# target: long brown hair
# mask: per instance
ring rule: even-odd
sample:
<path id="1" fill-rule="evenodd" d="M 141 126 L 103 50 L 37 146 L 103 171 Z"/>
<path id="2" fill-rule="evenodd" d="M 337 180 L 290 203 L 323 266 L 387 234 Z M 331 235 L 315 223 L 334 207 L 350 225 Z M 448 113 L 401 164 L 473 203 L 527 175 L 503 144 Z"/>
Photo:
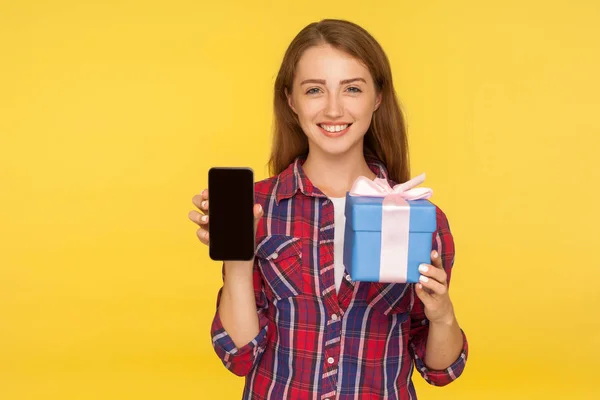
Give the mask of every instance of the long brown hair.
<path id="1" fill-rule="evenodd" d="M 278 174 L 287 168 L 296 157 L 308 154 L 308 140 L 301 128 L 296 115 L 288 104 L 286 92 L 291 93 L 297 64 L 304 52 L 310 47 L 327 44 L 350 55 L 359 60 L 368 68 L 374 80 L 377 91 L 382 94 L 382 101 L 373 118 L 364 140 L 364 153 L 366 158 L 376 158 L 386 166 L 390 179 L 398 183 L 407 181 L 410 177 L 410 169 L 405 121 L 393 85 L 391 69 L 387 56 L 378 42 L 363 28 L 352 22 L 334 19 L 325 19 L 311 24 L 300 31 L 290 44 L 285 54 L 275 83 L 274 94 L 274 134 L 269 166 L 271 174 Z"/>

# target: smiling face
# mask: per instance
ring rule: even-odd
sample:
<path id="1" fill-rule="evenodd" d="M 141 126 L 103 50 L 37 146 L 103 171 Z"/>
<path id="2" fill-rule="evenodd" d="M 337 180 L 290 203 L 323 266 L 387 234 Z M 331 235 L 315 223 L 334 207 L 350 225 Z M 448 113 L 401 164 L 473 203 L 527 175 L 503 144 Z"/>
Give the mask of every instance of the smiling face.
<path id="1" fill-rule="evenodd" d="M 381 97 L 377 92 L 369 70 L 355 58 L 329 45 L 322 45 L 309 48 L 304 52 L 297 65 L 292 92 L 288 97 L 288 103 L 298 117 L 301 126 L 308 139 L 310 152 L 315 151 L 331 155 L 340 155 L 362 145 L 363 139 L 370 125 L 373 114 L 381 102 Z"/>

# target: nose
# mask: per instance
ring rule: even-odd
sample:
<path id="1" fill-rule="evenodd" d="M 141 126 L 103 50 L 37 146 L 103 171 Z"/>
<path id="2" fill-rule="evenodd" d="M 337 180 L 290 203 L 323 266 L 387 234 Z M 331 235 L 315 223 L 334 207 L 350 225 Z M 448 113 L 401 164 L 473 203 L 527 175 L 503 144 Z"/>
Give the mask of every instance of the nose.
<path id="1" fill-rule="evenodd" d="M 341 101 L 336 94 L 332 94 L 328 96 L 325 112 L 325 116 L 332 119 L 337 118 L 343 116 L 343 105 Z"/>

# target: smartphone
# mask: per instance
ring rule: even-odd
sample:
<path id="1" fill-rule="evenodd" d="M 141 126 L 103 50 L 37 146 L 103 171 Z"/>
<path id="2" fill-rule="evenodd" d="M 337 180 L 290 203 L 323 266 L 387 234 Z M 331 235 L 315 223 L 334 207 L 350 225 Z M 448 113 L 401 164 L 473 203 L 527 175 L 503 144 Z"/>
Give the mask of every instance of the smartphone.
<path id="1" fill-rule="evenodd" d="M 209 253 L 211 259 L 221 261 L 248 261 L 254 257 L 255 245 L 254 220 L 253 210 L 255 198 L 254 189 L 254 171 L 250 168 L 220 167 L 214 167 L 209 170 L 208 177 Z"/>

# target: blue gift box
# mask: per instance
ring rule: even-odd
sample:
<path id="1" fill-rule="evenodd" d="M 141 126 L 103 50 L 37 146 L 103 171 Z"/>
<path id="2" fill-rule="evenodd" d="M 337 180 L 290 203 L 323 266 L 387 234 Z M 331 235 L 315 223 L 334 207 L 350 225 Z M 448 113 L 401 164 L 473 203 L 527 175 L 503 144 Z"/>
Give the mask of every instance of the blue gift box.
<path id="1" fill-rule="evenodd" d="M 352 196 L 347 193 L 346 198 L 345 214 L 346 220 L 344 239 L 344 251 L 343 256 L 345 268 L 353 281 L 381 282 L 380 277 L 380 263 L 382 228 L 382 213 L 383 197 Z M 422 263 L 431 264 L 431 255 L 433 234 L 436 230 L 436 208 L 429 200 L 407 200 L 410 210 L 407 283 L 417 283 L 420 275 L 417 267 Z"/>

